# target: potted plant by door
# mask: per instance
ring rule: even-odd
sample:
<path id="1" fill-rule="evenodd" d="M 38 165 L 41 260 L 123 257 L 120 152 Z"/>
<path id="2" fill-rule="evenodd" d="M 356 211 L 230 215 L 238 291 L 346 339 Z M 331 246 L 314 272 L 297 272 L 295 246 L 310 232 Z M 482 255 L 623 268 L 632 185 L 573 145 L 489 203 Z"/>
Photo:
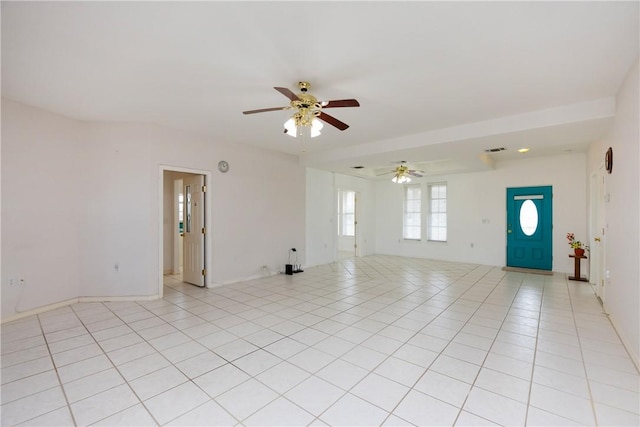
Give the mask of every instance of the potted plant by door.
<path id="1" fill-rule="evenodd" d="M 574 233 L 567 233 L 566 237 L 571 248 L 574 249 L 574 252 L 576 256 L 583 256 L 585 252 L 585 250 L 589 250 L 587 249 L 589 248 L 580 241 L 575 239 L 575 237 Z"/>

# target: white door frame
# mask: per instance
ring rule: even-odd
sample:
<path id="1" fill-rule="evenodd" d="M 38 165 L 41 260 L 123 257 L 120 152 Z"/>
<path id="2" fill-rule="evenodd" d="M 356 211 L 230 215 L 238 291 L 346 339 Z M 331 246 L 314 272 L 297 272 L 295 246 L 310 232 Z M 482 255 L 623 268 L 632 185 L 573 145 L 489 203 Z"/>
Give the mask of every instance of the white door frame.
<path id="1" fill-rule="evenodd" d="M 173 166 L 160 164 L 158 181 L 159 185 L 158 196 L 159 203 L 158 214 L 158 245 L 159 249 L 158 258 L 158 269 L 159 275 L 158 279 L 159 293 L 159 297 L 162 298 L 164 287 L 164 273 L 163 269 L 164 259 L 164 171 L 180 172 L 201 175 L 205 175 L 205 183 L 210 189 L 212 173 L 210 170 L 204 170 Z M 212 217 L 211 212 L 212 208 L 211 191 L 208 190 L 205 194 L 205 222 L 208 232 L 205 238 L 205 263 L 208 267 L 209 271 L 206 277 L 205 287 L 210 288 L 212 267 L 212 252 L 211 223 Z"/>

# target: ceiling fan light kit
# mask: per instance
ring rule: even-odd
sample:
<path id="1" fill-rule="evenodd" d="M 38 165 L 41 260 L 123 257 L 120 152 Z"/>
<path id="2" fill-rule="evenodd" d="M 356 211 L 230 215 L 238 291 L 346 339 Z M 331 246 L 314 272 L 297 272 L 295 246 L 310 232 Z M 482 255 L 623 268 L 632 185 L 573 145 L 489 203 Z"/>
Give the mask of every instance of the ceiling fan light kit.
<path id="1" fill-rule="evenodd" d="M 400 184 L 408 183 L 412 181 L 411 180 L 408 176 L 396 174 L 392 179 L 392 182 Z"/>
<path id="2" fill-rule="evenodd" d="M 310 110 L 304 110 L 296 113 L 284 123 L 284 133 L 293 137 L 300 135 L 304 137 L 308 135 L 312 138 L 319 136 L 323 127 L 323 123 L 314 116 L 316 115 L 310 115 Z"/>
<path id="3" fill-rule="evenodd" d="M 392 178 L 392 182 L 400 184 L 408 183 L 411 182 L 411 178 L 407 175 L 409 171 L 409 168 L 403 163 L 396 168 L 394 177 Z"/>
<path id="4" fill-rule="evenodd" d="M 295 137 L 301 136 L 303 139 L 307 136 L 313 138 L 319 136 L 323 126 L 323 122 L 327 123 L 342 131 L 346 130 L 349 126 L 337 119 L 321 111 L 324 108 L 351 107 L 359 107 L 358 101 L 354 99 L 350 99 L 326 101 L 318 101 L 316 97 L 307 93 L 310 87 L 310 83 L 301 81 L 298 84 L 301 93 L 297 95 L 287 88 L 279 87 L 273 87 L 278 91 L 290 99 L 290 105 L 283 107 L 275 107 L 256 110 L 243 111 L 244 115 L 263 112 L 295 109 L 295 114 L 284 123 L 284 133 L 290 136 Z"/>
<path id="5" fill-rule="evenodd" d="M 393 173 L 394 175 L 391 181 L 395 183 L 402 184 L 410 183 L 411 179 L 409 175 L 419 178 L 423 177 L 424 171 L 411 169 L 407 166 L 406 162 L 402 161 L 400 165 L 396 167 L 393 171 L 380 174 L 383 175 Z"/>

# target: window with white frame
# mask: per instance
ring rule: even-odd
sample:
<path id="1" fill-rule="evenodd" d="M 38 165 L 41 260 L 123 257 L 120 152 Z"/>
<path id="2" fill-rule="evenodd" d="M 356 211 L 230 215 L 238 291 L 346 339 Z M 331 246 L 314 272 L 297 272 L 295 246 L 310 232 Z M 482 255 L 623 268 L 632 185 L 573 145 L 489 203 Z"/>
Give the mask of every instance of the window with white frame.
<path id="1" fill-rule="evenodd" d="M 428 222 L 427 239 L 431 241 L 447 241 L 447 183 L 431 183 L 427 185 L 429 210 L 428 211 Z"/>
<path id="2" fill-rule="evenodd" d="M 338 236 L 347 236 L 351 237 L 355 236 L 355 211 L 356 195 L 355 191 L 343 190 L 338 191 Z"/>
<path id="3" fill-rule="evenodd" d="M 404 204 L 403 227 L 403 238 L 409 240 L 421 240 L 421 206 L 422 202 L 421 185 L 417 184 L 418 185 L 406 185 L 404 188 Z"/>

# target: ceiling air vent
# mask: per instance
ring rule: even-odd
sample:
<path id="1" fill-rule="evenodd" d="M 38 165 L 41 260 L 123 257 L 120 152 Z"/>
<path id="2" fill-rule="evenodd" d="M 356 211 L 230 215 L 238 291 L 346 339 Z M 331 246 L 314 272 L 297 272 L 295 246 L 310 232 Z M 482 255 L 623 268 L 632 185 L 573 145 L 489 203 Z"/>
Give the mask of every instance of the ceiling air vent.
<path id="1" fill-rule="evenodd" d="M 366 167 L 362 166 L 354 166 L 351 168 L 356 169 L 362 169 Z"/>
<path id="2" fill-rule="evenodd" d="M 484 151 L 488 153 L 493 153 L 503 151 L 507 150 L 506 149 L 505 147 L 498 147 L 500 148 L 495 148 L 485 149 Z"/>

